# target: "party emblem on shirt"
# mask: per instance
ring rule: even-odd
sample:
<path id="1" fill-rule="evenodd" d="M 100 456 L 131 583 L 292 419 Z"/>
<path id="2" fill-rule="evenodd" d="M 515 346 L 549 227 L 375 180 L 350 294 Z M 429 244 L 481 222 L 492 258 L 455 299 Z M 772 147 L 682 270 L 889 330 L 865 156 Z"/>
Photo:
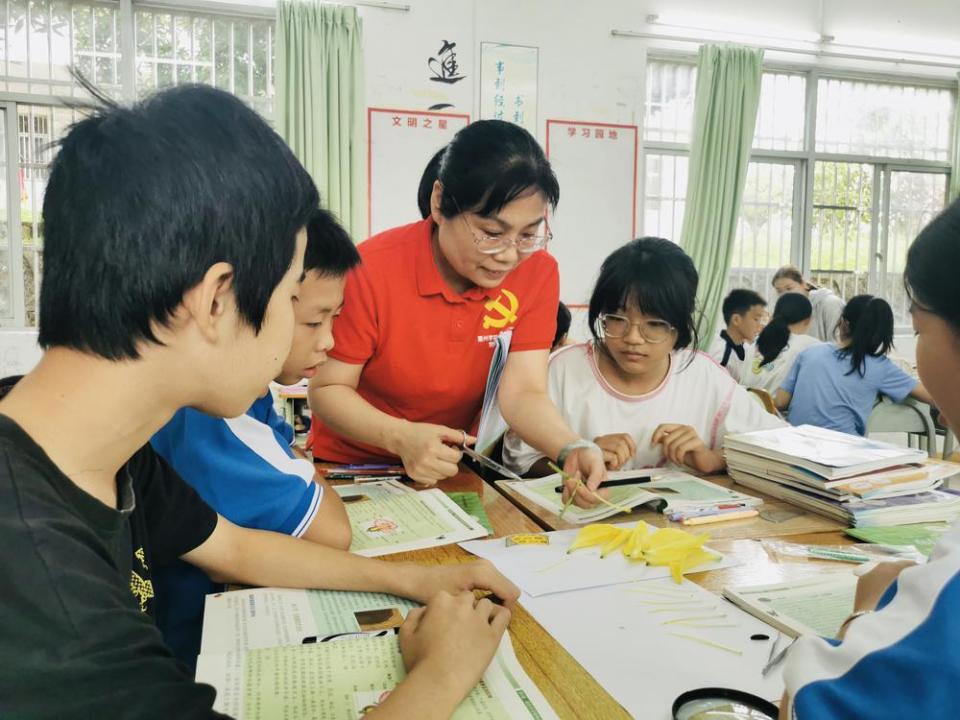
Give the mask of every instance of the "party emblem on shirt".
<path id="1" fill-rule="evenodd" d="M 484 306 L 489 314 L 483 316 L 483 329 L 495 328 L 499 329 L 516 322 L 519 305 L 519 301 L 513 293 L 503 288 L 496 299 L 489 300 Z"/>
<path id="2" fill-rule="evenodd" d="M 148 603 L 154 596 L 154 592 L 152 581 L 148 579 L 144 579 L 136 570 L 131 570 L 131 579 L 130 588 L 133 595 L 138 601 L 141 612 L 146 612 Z M 134 556 L 140 563 L 144 571 L 148 570 L 145 560 L 145 554 L 142 547 L 135 551 Z"/>

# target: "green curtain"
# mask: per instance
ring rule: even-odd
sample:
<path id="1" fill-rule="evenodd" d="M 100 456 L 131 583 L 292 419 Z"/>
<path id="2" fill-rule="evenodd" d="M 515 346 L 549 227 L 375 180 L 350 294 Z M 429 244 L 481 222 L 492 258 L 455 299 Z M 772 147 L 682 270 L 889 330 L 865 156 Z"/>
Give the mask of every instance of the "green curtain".
<path id="1" fill-rule="evenodd" d="M 953 121 L 953 139 L 951 177 L 949 196 L 951 201 L 960 198 L 960 72 L 957 76 L 956 100 L 956 104 Z"/>
<path id="2" fill-rule="evenodd" d="M 276 31 L 276 94 L 278 131 L 310 173 L 318 187 L 323 205 L 336 215 L 357 241 L 366 238 L 366 212 L 363 55 L 362 24 L 355 7 L 321 3 L 317 0 L 278 0 Z"/>
<path id="3" fill-rule="evenodd" d="M 763 50 L 729 45 L 704 45 L 699 49 L 694 118 L 685 213 L 679 243 L 693 260 L 699 273 L 698 302 L 701 314 L 698 326 L 701 348 L 706 349 L 710 345 L 725 290 L 758 109 L 761 86 Z"/>

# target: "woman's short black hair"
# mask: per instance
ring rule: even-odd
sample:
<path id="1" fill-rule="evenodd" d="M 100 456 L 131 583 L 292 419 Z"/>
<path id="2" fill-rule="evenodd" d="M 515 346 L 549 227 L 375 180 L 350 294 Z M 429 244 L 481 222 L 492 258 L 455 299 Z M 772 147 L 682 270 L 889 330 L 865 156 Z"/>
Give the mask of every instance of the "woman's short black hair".
<path id="1" fill-rule="evenodd" d="M 518 125 L 500 120 L 482 120 L 469 124 L 458 132 L 443 151 L 439 162 L 438 177 L 443 187 L 440 203 L 440 211 L 444 217 L 453 217 L 463 212 L 472 212 L 484 217 L 494 215 L 510 202 L 532 190 L 540 191 L 549 205 L 555 207 L 559 200 L 559 187 L 557 179 L 540 146 L 530 133 Z"/>
<path id="2" fill-rule="evenodd" d="M 562 301 L 558 303 L 556 331 L 551 347 L 555 348 L 569 332 L 572 321 L 572 315 L 568 307 Z"/>
<path id="3" fill-rule="evenodd" d="M 114 360 L 138 358 L 137 343 L 158 343 L 152 327 L 166 323 L 188 289 L 196 285 L 211 266 L 220 260 L 234 266 L 233 287 L 240 317 L 259 333 L 269 299 L 293 260 L 296 237 L 320 202 L 314 182 L 281 139 L 258 114 L 233 95 L 207 86 L 186 85 L 160 92 L 129 108 L 106 101 L 68 131 L 52 164 L 44 201 L 44 279 L 40 295 L 39 344 L 43 347 L 66 346 Z"/>
<path id="4" fill-rule="evenodd" d="M 600 344 L 601 338 L 598 320 L 602 313 L 615 313 L 632 305 L 645 315 L 666 321 L 677 330 L 676 350 L 698 345 L 695 323 L 696 297 L 698 285 L 698 273 L 690 257 L 677 245 L 669 240 L 653 237 L 643 237 L 629 242 L 615 251 L 604 260 L 590 300 L 588 319 L 590 330 L 595 340 Z"/>
<path id="5" fill-rule="evenodd" d="M 417 198 L 418 208 L 422 218 L 428 218 L 431 214 L 431 200 L 433 188 L 435 183 L 438 178 L 438 174 L 441 158 L 443 157 L 446 147 L 446 145 L 433 155 L 427 164 L 422 174 L 417 193 Z"/>
<path id="6" fill-rule="evenodd" d="M 921 231 L 908 252 L 904 279 L 909 296 L 920 307 L 940 317 L 960 332 L 960 285 L 957 281 L 957 270 L 960 266 L 960 198 L 942 212 Z"/>

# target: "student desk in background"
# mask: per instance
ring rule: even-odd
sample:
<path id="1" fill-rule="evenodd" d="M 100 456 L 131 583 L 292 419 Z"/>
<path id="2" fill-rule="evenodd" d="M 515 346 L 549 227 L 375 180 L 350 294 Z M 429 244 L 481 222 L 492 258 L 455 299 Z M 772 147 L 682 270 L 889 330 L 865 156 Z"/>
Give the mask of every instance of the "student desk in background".
<path id="1" fill-rule="evenodd" d="M 746 519 L 725 521 L 693 526 L 687 526 L 669 520 L 663 515 L 642 507 L 631 513 L 614 515 L 601 521 L 608 523 L 636 522 L 642 520 L 655 527 L 674 527 L 694 532 L 706 532 L 713 539 L 756 539 L 770 537 L 782 537 L 815 533 L 828 533 L 842 531 L 845 526 L 839 522 L 801 509 L 756 491 L 738 486 L 737 490 L 762 499 L 764 504 L 757 508 L 760 512 L 766 511 L 799 513 L 789 519 L 778 522 L 767 520 L 760 516 Z M 558 530 L 576 528 L 582 526 L 561 519 L 509 488 L 506 481 L 496 481 L 496 487 L 544 530 Z M 733 482 L 726 474 L 704 478 L 725 488 L 733 488 Z"/>

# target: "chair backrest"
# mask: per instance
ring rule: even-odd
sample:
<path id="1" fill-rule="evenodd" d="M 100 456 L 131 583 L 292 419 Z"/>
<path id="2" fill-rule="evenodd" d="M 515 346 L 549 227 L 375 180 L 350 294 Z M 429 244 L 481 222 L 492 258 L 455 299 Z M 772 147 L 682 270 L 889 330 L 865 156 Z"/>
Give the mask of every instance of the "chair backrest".
<path id="1" fill-rule="evenodd" d="M 763 388 L 756 387 L 746 388 L 751 393 L 761 402 L 767 412 L 780 418 L 780 414 L 775 406 L 773 398 L 769 391 Z"/>

